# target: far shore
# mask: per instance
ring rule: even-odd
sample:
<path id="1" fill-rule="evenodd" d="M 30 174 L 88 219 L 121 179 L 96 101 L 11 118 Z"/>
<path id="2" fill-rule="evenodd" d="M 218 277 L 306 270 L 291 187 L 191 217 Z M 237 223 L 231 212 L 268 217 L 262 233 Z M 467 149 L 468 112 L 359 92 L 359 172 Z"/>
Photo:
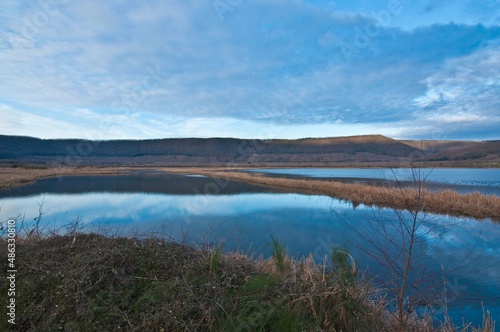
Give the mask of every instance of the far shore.
<path id="1" fill-rule="evenodd" d="M 54 167 L 32 166 L 22 167 L 0 167 L 0 189 L 7 189 L 28 184 L 33 182 L 39 179 L 59 177 L 70 176 L 97 175 L 122 175 L 131 173 L 134 169 L 127 167 L 94 167 L 90 166 L 84 167 Z"/>
<path id="2" fill-rule="evenodd" d="M 56 177 L 94 175 L 124 175 L 140 170 L 149 170 L 162 171 L 168 173 L 197 174 L 234 181 L 239 181 L 283 189 L 299 193 L 324 195 L 352 202 L 354 206 L 359 204 L 400 209 L 404 209 L 416 206 L 417 198 L 414 190 L 401 188 L 387 187 L 355 183 L 345 183 L 337 181 L 320 179 L 302 179 L 269 177 L 261 174 L 254 174 L 239 172 L 239 170 L 254 168 L 242 165 L 241 167 L 129 167 L 103 166 L 69 167 L 50 168 L 33 166 L 29 167 L 0 167 L 0 189 L 6 189 L 27 184 L 39 179 Z M 437 192 L 431 192 L 424 190 L 420 195 L 424 202 L 420 206 L 427 212 L 457 216 L 464 216 L 478 218 L 490 218 L 496 221 L 500 221 L 500 197 L 484 195 L 479 193 L 467 194 L 460 194 L 454 191 L 448 190 Z"/>

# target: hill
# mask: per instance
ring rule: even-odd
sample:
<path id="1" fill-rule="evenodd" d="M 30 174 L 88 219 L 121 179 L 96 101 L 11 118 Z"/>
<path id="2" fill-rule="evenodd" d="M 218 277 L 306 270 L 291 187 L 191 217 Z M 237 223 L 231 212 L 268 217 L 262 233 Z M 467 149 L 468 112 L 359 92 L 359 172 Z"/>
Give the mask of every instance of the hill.
<path id="1" fill-rule="evenodd" d="M 275 139 L 267 140 L 223 138 L 187 138 L 144 140 L 126 140 L 94 141 L 70 139 L 42 139 L 27 137 L 0 135 L 0 162 L 6 163 L 51 164 L 78 166 L 89 165 L 149 165 L 164 166 L 237 165 L 329 165 L 355 163 L 375 164 L 380 163 L 398 163 L 412 161 L 448 162 L 461 163 L 467 162 L 484 163 L 495 163 L 500 161 L 500 141 L 477 142 L 463 141 L 400 141 L 380 135 L 375 135 L 329 138 L 311 138 L 292 140 Z"/>
<path id="2" fill-rule="evenodd" d="M 452 161 L 475 160 L 480 160 L 485 162 L 490 161 L 494 162 L 500 160 L 500 141 L 452 141 L 444 140 L 442 141 L 431 140 L 427 141 L 400 141 L 413 147 L 418 148 L 425 152 L 425 159 L 429 161 Z"/>

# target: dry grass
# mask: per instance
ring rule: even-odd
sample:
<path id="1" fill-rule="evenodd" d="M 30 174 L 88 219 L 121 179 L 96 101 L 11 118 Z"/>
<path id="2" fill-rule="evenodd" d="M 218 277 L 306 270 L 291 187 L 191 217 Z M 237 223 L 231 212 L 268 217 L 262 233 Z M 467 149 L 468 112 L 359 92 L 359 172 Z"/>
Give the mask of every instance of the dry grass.
<path id="1" fill-rule="evenodd" d="M 153 168 L 168 172 L 201 174 L 209 176 L 280 188 L 296 192 L 325 195 L 359 204 L 374 205 L 382 207 L 398 208 L 402 209 L 414 205 L 415 191 L 411 189 L 401 190 L 397 188 L 345 183 L 327 180 L 275 178 L 257 174 L 238 172 L 233 168 Z M 478 218 L 491 218 L 496 221 L 500 221 L 500 198 L 495 196 L 489 196 L 476 193 L 463 195 L 450 190 L 433 193 L 424 191 L 425 210 L 429 212 L 457 216 L 466 216 Z M 140 168 L 118 167 L 70 167 L 50 168 L 0 167 L 0 190 L 29 183 L 41 178 L 75 175 L 109 175 L 126 174 Z"/>
<path id="2" fill-rule="evenodd" d="M 356 204 L 374 205 L 384 207 L 403 209 L 416 205 L 417 194 L 415 190 L 410 188 L 406 189 L 339 182 L 329 180 L 297 179 L 270 177 L 259 174 L 239 172 L 230 169 L 188 168 L 164 168 L 165 171 L 173 172 L 202 174 L 207 176 L 245 182 L 290 190 L 303 193 L 324 195 L 352 202 Z M 462 194 L 449 190 L 438 192 L 423 191 L 422 196 L 424 201 L 422 205 L 426 212 L 480 218 L 491 218 L 496 221 L 500 221 L 500 198 L 496 196 L 489 196 L 478 193 Z"/>
<path id="3" fill-rule="evenodd" d="M 276 273 L 274 260 L 254 260 L 237 253 L 222 254 L 213 271 L 213 250 L 203 250 L 158 239 L 110 238 L 94 234 L 79 234 L 74 236 L 54 236 L 39 240 L 19 241 L 18 248 L 19 271 L 17 282 L 17 316 L 16 327 L 25 331 L 52 331 L 56 330 L 85 331 L 121 330 L 134 331 L 290 331 L 322 329 L 328 331 L 342 330 L 346 331 L 367 330 L 371 326 L 385 326 L 371 302 L 366 300 L 366 288 L 342 285 L 334 280 L 334 274 L 325 275 L 310 262 L 303 263 L 286 260 L 290 264 L 286 272 Z M 5 330 L 9 324 L 0 321 L 0 329 Z M 5 292 L 6 283 L 0 285 L 0 291 Z M 7 256 L 2 253 L 1 262 L 6 262 Z"/>
<path id="4" fill-rule="evenodd" d="M 0 167 L 0 189 L 5 189 L 30 183 L 38 179 L 63 176 L 80 175 L 108 175 L 127 174 L 133 169 L 125 167 L 39 167 L 34 166 L 30 167 Z"/>

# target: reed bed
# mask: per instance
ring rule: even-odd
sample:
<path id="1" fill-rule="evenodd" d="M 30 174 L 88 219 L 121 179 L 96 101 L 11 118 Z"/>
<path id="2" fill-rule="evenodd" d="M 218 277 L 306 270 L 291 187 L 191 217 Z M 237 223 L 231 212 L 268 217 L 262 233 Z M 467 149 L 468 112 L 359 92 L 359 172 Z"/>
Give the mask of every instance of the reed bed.
<path id="1" fill-rule="evenodd" d="M 480 218 L 490 218 L 496 221 L 500 221 L 500 197 L 485 195 L 479 193 L 463 194 L 450 190 L 431 192 L 425 189 L 425 183 L 422 183 L 422 189 L 390 187 L 350 183 L 346 183 L 330 180 L 304 179 L 296 179 L 276 177 L 270 177 L 262 174 L 248 173 L 228 170 L 198 169 L 165 169 L 165 171 L 201 174 L 216 178 L 221 178 L 234 181 L 243 181 L 249 183 L 274 187 L 302 193 L 324 195 L 352 202 L 355 206 L 359 204 L 400 209 L 413 209 L 418 206 L 420 210 L 431 213 Z"/>
<path id="2" fill-rule="evenodd" d="M 340 182 L 331 180 L 303 179 L 298 179 L 271 177 L 259 174 L 240 172 L 233 169 L 211 168 L 155 168 L 166 172 L 179 173 L 202 174 L 207 176 L 274 187 L 301 193 L 325 195 L 351 202 L 355 205 L 362 204 L 374 206 L 402 209 L 415 207 L 419 198 L 423 199 L 423 204 L 418 203 L 421 208 L 427 212 L 457 216 L 464 216 L 478 218 L 490 218 L 496 221 L 500 221 L 500 198 L 496 196 L 489 196 L 478 193 L 466 194 L 461 194 L 451 190 L 446 190 L 438 192 L 431 192 L 425 189 L 419 193 L 410 188 L 403 189 L 399 188 Z M 108 175 L 127 174 L 139 169 L 154 169 L 152 168 L 103 167 L 68 167 L 52 168 L 48 167 L 12 168 L 0 168 L 0 189 L 5 189 L 29 183 L 41 178 L 58 177 L 73 175 Z"/>

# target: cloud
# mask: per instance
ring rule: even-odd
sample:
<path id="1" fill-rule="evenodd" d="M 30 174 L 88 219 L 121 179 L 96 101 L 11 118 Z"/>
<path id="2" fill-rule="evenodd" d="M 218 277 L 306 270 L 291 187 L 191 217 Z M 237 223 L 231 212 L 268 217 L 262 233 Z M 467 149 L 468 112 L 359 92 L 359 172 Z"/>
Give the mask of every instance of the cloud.
<path id="1" fill-rule="evenodd" d="M 425 81 L 427 88 L 425 94 L 414 99 L 414 103 L 418 108 L 421 121 L 427 121 L 437 128 L 443 128 L 438 131 L 446 130 L 450 138 L 456 138 L 462 135 L 475 137 L 482 139 L 493 139 L 498 138 L 497 129 L 500 125 L 500 101 L 496 96 L 500 96 L 500 44 L 496 42 L 470 55 L 448 60 L 440 69 L 428 77 Z"/>
<path id="2" fill-rule="evenodd" d="M 290 125 L 265 123 L 253 121 L 219 117 L 202 118 L 167 116 L 157 113 L 141 112 L 131 113 L 125 112 L 101 113 L 87 109 L 74 109 L 69 112 L 53 111 L 49 113 L 39 112 L 38 113 L 22 111 L 4 104 L 0 104 L 0 113 L 3 120 L 0 124 L 0 133 L 10 135 L 32 136 L 42 138 L 79 138 L 96 140 L 109 139 L 142 139 L 165 138 L 200 137 L 231 137 L 268 139 L 279 138 L 292 139 L 298 137 L 312 137 L 346 136 L 354 134 L 379 133 L 391 136 L 396 135 L 399 131 L 389 126 L 378 126 L 366 124 L 298 124 Z"/>
<path id="3" fill-rule="evenodd" d="M 76 132 L 79 138 L 83 134 L 82 127 L 56 118 L 53 115 L 49 116 L 35 114 L 31 112 L 21 111 L 4 104 L 0 104 L 0 112 L 2 121 L 0 123 L 0 132 L 3 134 L 18 135 L 40 137 L 54 137 L 53 129 L 57 128 L 57 134 L 59 138 L 74 137 Z"/>
<path id="4" fill-rule="evenodd" d="M 231 123 L 287 124 L 291 127 L 299 125 L 373 125 L 397 127 L 404 121 L 425 122 L 436 112 L 453 114 L 452 106 L 460 108 L 460 112 L 471 112 L 462 91 L 482 91 L 475 100 L 475 108 L 481 110 L 479 117 L 498 118 L 497 69 L 495 59 L 499 51 L 500 27 L 490 24 L 493 19 L 483 17 L 491 5 L 477 5 L 473 20 L 462 23 L 462 12 L 472 4 L 468 1 L 444 2 L 437 7 L 428 2 L 418 5 L 403 4 L 394 11 L 387 1 L 377 1 L 368 5 L 362 1 L 336 3 L 334 7 L 326 1 L 287 1 L 283 0 L 243 2 L 224 13 L 222 21 L 211 2 L 153 1 L 147 3 L 99 2 L 94 0 L 84 2 L 62 1 L 48 9 L 23 2 L 9 4 L 0 16 L 4 17 L 0 48 L 0 101 L 7 105 L 25 104 L 27 109 L 64 110 L 87 109 L 99 114 L 125 114 L 123 133 L 158 133 L 145 123 L 147 129 L 128 123 L 135 121 L 131 114 L 143 114 L 144 118 L 171 119 L 170 128 L 185 122 L 195 132 L 203 132 L 196 123 L 218 123 L 233 134 Z M 423 23 L 412 28 L 398 23 L 419 12 Z M 463 123 L 475 125 L 475 117 L 463 117 Z M 448 23 L 446 14 L 454 13 L 457 23 Z M 480 73 L 471 81 L 466 72 Z M 483 19 L 488 25 L 470 24 Z"/>
<path id="5" fill-rule="evenodd" d="M 257 213 L 264 210 L 274 210 L 294 208 L 313 209 L 328 211 L 333 207 L 340 209 L 349 209 L 349 204 L 323 196 L 311 196 L 305 197 L 299 194 L 268 195 L 264 194 L 214 195 L 179 195 L 98 193 L 68 195 L 50 194 L 37 195 L 15 199 L 7 198 L 2 200 L 2 215 L 14 218 L 24 211 L 26 212 L 26 220 L 31 220 L 38 215 L 38 204 L 42 204 L 45 212 L 43 216 L 45 220 L 61 227 L 72 220 L 81 218 L 85 224 L 95 224 L 112 220 L 124 223 L 126 221 L 143 223 L 147 221 L 161 221 L 167 216 L 176 222 L 187 221 L 198 216 L 211 217 L 232 217 L 238 214 L 244 215 Z"/>

